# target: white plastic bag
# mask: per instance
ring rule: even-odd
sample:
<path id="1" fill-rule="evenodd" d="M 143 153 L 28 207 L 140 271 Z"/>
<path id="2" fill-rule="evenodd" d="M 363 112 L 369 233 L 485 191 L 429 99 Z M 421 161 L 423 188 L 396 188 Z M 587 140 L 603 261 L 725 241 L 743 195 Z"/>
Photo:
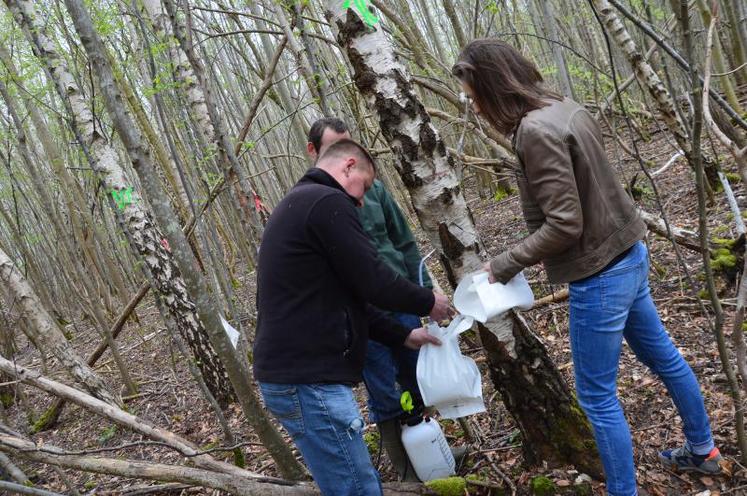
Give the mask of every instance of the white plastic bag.
<path id="1" fill-rule="evenodd" d="M 526 309 L 531 308 L 534 302 L 534 296 L 522 272 L 518 274 L 506 284 L 497 283 L 489 284 L 488 279 L 488 273 L 484 271 L 478 271 L 465 276 L 459 284 L 454 295 L 454 305 L 461 314 L 473 317 L 477 321 L 483 323 L 515 307 Z"/>
<path id="2" fill-rule="evenodd" d="M 428 333 L 439 338 L 442 342 L 441 346 L 427 344 L 420 349 L 416 372 L 419 387 L 425 405 L 435 407 L 444 418 L 457 418 L 485 411 L 485 407 L 482 396 L 481 379 L 478 367 L 471 358 L 463 356 L 459 348 L 458 335 L 472 327 L 474 319 L 458 314 L 447 328 L 443 328 L 434 323 L 428 324 Z"/>
<path id="3" fill-rule="evenodd" d="M 239 337 L 239 333 L 236 329 L 231 326 L 229 322 L 224 319 L 221 314 L 220 318 L 225 331 L 229 338 L 229 339 L 232 344 L 234 349 L 236 349 L 238 342 Z"/>

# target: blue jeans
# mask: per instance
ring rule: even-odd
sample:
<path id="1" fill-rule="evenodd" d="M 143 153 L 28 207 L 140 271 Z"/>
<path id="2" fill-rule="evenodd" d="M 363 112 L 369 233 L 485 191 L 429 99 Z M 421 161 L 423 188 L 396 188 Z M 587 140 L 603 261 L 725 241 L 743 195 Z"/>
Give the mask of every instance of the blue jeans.
<path id="1" fill-rule="evenodd" d="M 691 369 L 672 342 L 661 322 L 651 296 L 648 281 L 648 259 L 646 247 L 639 241 L 623 259 L 594 276 L 570 284 L 570 324 L 571 344 L 578 401 L 592 424 L 597 445 L 606 475 L 608 494 L 612 496 L 635 496 L 637 489 L 630 431 L 616 394 L 616 382 L 623 337 L 640 361 L 661 378 L 673 400 L 683 421 L 685 436 L 691 447 L 700 452 L 712 450 L 713 442 L 709 422 L 698 383 Z"/>
<path id="2" fill-rule="evenodd" d="M 422 399 L 417 382 L 416 373 L 418 351 L 402 347 L 393 349 L 370 339 L 367 345 L 366 358 L 363 373 L 363 377 L 368 393 L 369 422 L 378 423 L 398 417 L 403 411 L 400 404 L 401 391 L 410 391 L 414 404 L 422 404 Z M 421 327 L 420 318 L 414 315 L 398 313 L 391 315 L 409 330 Z M 396 386 L 398 382 L 401 389 Z"/>
<path id="3" fill-rule="evenodd" d="M 293 440 L 323 495 L 346 496 L 374 496 L 383 494 L 379 476 L 372 464 L 368 450 L 362 436 L 364 422 L 350 386 L 339 384 L 278 384 L 261 382 L 259 386 L 267 409 L 278 419 Z"/>

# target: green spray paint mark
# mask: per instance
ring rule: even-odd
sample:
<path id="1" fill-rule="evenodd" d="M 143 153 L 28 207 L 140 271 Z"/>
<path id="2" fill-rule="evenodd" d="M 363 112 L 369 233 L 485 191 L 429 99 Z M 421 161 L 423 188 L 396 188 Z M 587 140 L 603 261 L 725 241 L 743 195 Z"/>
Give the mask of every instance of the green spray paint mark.
<path id="1" fill-rule="evenodd" d="M 350 8 L 352 2 L 354 5 L 355 9 L 362 17 L 365 23 L 372 27 L 379 22 L 379 18 L 370 11 L 369 7 L 368 0 L 345 0 L 343 5 L 343 9 L 347 9 Z"/>
<path id="2" fill-rule="evenodd" d="M 125 207 L 133 202 L 132 195 L 133 187 L 128 187 L 119 191 L 115 190 L 111 190 L 112 197 L 120 210 L 124 210 Z"/>

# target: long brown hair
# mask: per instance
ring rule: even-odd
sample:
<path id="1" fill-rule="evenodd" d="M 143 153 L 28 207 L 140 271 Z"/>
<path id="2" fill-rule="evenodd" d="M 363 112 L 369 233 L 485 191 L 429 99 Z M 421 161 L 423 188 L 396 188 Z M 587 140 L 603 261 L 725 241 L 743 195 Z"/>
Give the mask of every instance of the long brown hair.
<path id="1" fill-rule="evenodd" d="M 464 47 L 452 69 L 452 74 L 472 89 L 474 102 L 479 106 L 480 112 L 497 130 L 504 134 L 510 134 L 527 112 L 547 106 L 546 98 L 562 100 L 559 95 L 542 87 L 543 79 L 535 65 L 514 48 L 506 43 L 497 39 L 478 39 L 470 42 Z"/>

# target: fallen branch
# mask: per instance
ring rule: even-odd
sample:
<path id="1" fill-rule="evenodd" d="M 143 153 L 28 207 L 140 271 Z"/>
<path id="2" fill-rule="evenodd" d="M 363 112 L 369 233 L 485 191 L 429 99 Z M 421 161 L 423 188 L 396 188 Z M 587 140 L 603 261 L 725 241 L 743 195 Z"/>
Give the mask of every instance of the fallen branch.
<path id="1" fill-rule="evenodd" d="M 241 478 L 234 475 L 196 468 L 147 462 L 138 460 L 69 455 L 61 453 L 59 448 L 47 444 L 38 446 L 32 442 L 10 434 L 0 434 L 0 450 L 30 461 L 71 469 L 100 474 L 143 479 L 205 487 L 224 491 L 241 496 L 257 495 L 266 496 L 308 496 L 320 494 L 317 488 L 310 483 L 301 483 L 272 478 L 254 479 Z M 383 483 L 384 496 L 429 495 L 436 494 L 420 483 Z M 26 493 L 42 496 L 62 496 L 56 493 L 38 490 L 40 492 Z"/>
<path id="2" fill-rule="evenodd" d="M 0 449 L 15 456 L 36 462 L 44 463 L 66 468 L 102 474 L 195 485 L 216 489 L 239 495 L 295 496 L 320 494 L 315 488 L 308 484 L 296 484 L 277 479 L 266 478 L 262 480 L 252 479 L 195 468 L 146 462 L 128 459 L 123 460 L 97 457 L 57 454 L 52 454 L 56 447 L 43 444 L 44 451 L 39 450 L 34 443 L 10 435 L 0 434 Z M 48 495 L 53 493 L 43 493 Z"/>
<path id="3" fill-rule="evenodd" d="M 663 219 L 639 208 L 639 214 L 650 230 L 663 237 L 669 239 L 690 250 L 702 253 L 697 234 L 691 231 L 671 226 L 670 226 L 673 239 L 668 236 L 666 226 Z"/>
<path id="4" fill-rule="evenodd" d="M 108 404 L 81 391 L 43 376 L 38 372 L 20 366 L 0 356 L 0 371 L 22 380 L 26 384 L 36 387 L 48 393 L 62 398 L 147 437 L 161 442 L 192 460 L 196 466 L 207 469 L 231 475 L 237 478 L 248 479 L 282 481 L 282 479 L 268 478 L 245 470 L 228 463 L 217 460 L 206 454 L 199 454 L 198 448 L 192 443 L 169 431 L 150 424 L 142 419 L 123 410 Z"/>
<path id="5" fill-rule="evenodd" d="M 0 453 L 0 467 L 14 480 L 18 483 L 24 485 L 28 484 L 30 481 L 24 472 L 13 463 L 4 453 Z"/>
<path id="6" fill-rule="evenodd" d="M 532 308 L 534 309 L 554 303 L 561 302 L 567 300 L 569 296 L 569 292 L 568 288 L 564 288 L 555 292 L 551 294 L 536 300 Z"/>
<path id="7" fill-rule="evenodd" d="M 26 494 L 36 496 L 63 496 L 62 494 L 48 491 L 11 482 L 5 481 L 0 480 L 0 490 L 4 489 L 10 491 L 10 493 Z"/>

